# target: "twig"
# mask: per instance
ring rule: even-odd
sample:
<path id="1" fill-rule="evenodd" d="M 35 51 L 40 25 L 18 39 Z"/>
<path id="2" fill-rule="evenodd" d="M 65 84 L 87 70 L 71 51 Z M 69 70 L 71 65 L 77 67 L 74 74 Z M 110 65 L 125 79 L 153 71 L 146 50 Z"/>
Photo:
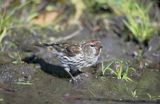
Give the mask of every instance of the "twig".
<path id="1" fill-rule="evenodd" d="M 58 42 L 65 41 L 74 37 L 78 35 L 83 29 L 83 28 L 79 23 L 78 25 L 79 29 L 73 33 L 65 37 L 60 37 L 58 38 L 53 42 L 57 43 Z"/>

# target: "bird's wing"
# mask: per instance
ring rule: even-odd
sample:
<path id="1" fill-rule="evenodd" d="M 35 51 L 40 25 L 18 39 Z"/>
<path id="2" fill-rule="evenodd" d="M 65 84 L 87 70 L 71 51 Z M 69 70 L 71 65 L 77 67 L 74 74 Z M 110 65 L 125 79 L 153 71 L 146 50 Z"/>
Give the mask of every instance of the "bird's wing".
<path id="1" fill-rule="evenodd" d="M 37 46 L 49 48 L 51 50 L 56 50 L 58 52 L 66 54 L 65 55 L 73 57 L 74 56 L 79 53 L 80 53 L 80 49 L 79 45 L 73 44 L 64 43 L 58 44 L 52 43 L 54 44 L 48 44 L 44 43 L 40 45 Z"/>
<path id="2" fill-rule="evenodd" d="M 58 52 L 62 52 L 66 55 L 72 57 L 78 54 L 79 52 L 80 54 L 80 49 L 79 45 L 73 44 L 63 43 L 61 44 L 52 44 L 52 45 Z"/>
<path id="3" fill-rule="evenodd" d="M 79 45 L 77 45 L 73 44 L 75 45 L 70 45 L 65 48 L 65 52 L 67 55 L 72 57 L 80 53 L 81 53 L 81 51 Z"/>

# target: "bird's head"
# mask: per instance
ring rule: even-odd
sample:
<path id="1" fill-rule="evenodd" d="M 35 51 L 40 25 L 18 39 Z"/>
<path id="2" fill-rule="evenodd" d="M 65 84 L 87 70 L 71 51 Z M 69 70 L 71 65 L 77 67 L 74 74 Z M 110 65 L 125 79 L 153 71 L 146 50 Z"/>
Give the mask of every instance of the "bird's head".
<path id="1" fill-rule="evenodd" d="M 86 55 L 91 56 L 91 55 L 96 56 L 100 55 L 101 49 L 102 49 L 102 45 L 100 41 L 96 40 L 91 40 L 86 42 L 82 45 L 82 47 L 85 54 L 86 52 Z"/>

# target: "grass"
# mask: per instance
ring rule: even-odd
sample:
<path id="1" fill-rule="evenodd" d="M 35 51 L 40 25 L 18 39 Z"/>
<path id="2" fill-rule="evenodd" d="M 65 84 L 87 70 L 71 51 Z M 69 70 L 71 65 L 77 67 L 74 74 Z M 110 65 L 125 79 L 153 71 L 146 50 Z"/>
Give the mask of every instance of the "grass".
<path id="1" fill-rule="evenodd" d="M 131 81 L 133 80 L 129 78 L 128 75 L 129 71 L 134 70 L 134 68 L 130 67 L 128 63 L 125 61 L 119 60 L 115 60 L 117 61 L 113 61 L 109 63 L 109 64 L 105 66 L 103 62 L 102 65 L 102 73 L 104 76 L 107 71 L 111 73 L 115 76 L 116 76 L 117 79 L 121 79 L 127 81 Z M 114 68 L 112 68 L 113 65 Z"/>
<path id="2" fill-rule="evenodd" d="M 22 64 L 23 62 L 19 52 L 17 52 L 12 55 L 9 56 L 13 58 L 16 59 L 11 63 L 16 64 Z"/>
<path id="3" fill-rule="evenodd" d="M 102 75 L 104 75 L 105 74 L 107 70 L 112 70 L 111 67 L 111 65 L 115 62 L 114 61 L 110 62 L 106 67 L 102 61 L 101 68 L 102 66 L 101 70 L 102 68 Z"/>
<path id="4" fill-rule="evenodd" d="M 120 15 L 124 14 L 126 16 L 126 20 L 124 20 L 124 23 L 128 29 L 131 33 L 129 36 L 132 38 L 136 39 L 138 42 L 142 43 L 149 39 L 157 29 L 153 27 L 152 26 L 150 19 L 148 15 L 148 13 L 150 9 L 152 6 L 152 1 L 149 5 L 145 6 L 144 5 L 139 3 L 135 0 L 127 0 L 127 3 L 126 0 L 118 0 L 120 1 L 114 0 L 108 0 L 108 3 L 112 9 L 113 9 L 116 14 Z"/>
<path id="5" fill-rule="evenodd" d="M 6 13 L 2 13 L 2 15 L 0 17 L 0 45 L 3 39 L 6 35 L 7 29 L 8 29 L 10 24 L 12 23 L 10 23 L 11 21 L 11 16 L 7 15 Z"/>
<path id="6" fill-rule="evenodd" d="M 4 28 L 0 36 L 0 48 L 2 48 L 2 44 L 1 43 L 3 39 L 6 35 L 6 33 L 7 29 L 5 28 Z"/>
<path id="7" fill-rule="evenodd" d="M 12 9 L 10 10 L 5 10 L 1 11 L 0 20 L 0 45 L 3 39 L 6 35 L 7 31 L 11 28 L 16 27 L 20 22 L 20 20 L 16 18 L 18 17 L 16 16 L 15 15 L 18 10 L 20 10 L 25 6 L 31 2 L 30 0 L 22 4 L 18 5 Z"/>
<path id="8" fill-rule="evenodd" d="M 150 100 L 160 100 L 160 95 L 158 96 L 152 96 L 151 94 L 147 93 L 147 97 L 148 96 Z"/>
<path id="9" fill-rule="evenodd" d="M 154 31 L 155 31 L 153 27 L 150 25 L 152 25 L 149 18 L 148 13 L 151 6 L 151 4 L 147 7 L 149 8 L 146 8 L 143 6 L 138 5 L 138 3 L 134 3 L 135 7 L 134 5 L 134 11 L 135 9 L 137 14 L 132 14 L 133 10 L 130 10 L 128 14 L 126 14 L 126 18 L 128 19 L 124 20 L 124 22 L 126 26 L 132 34 L 134 38 L 135 38 L 141 43 L 142 43 L 150 38 Z"/>
<path id="10" fill-rule="evenodd" d="M 148 13 L 149 15 L 149 11 L 153 5 L 154 1 L 150 1 L 148 5 L 146 7 L 145 4 L 138 2 L 138 0 L 105 0 L 89 0 L 88 2 L 84 2 L 86 9 L 84 10 L 87 10 L 91 8 L 92 6 L 97 5 L 104 6 L 102 5 L 107 5 L 107 7 L 111 8 L 116 15 L 118 15 L 122 16 L 122 15 L 126 17 L 124 21 L 123 21 L 125 25 L 130 32 L 129 37 L 132 39 L 136 40 L 140 43 L 144 43 L 145 41 L 149 40 L 151 36 L 152 36 L 154 32 L 158 31 L 158 28 L 154 26 L 153 25 L 151 22 Z M 96 7 L 92 8 L 95 9 L 96 9 Z"/>
<path id="11" fill-rule="evenodd" d="M 137 92 L 137 90 L 135 90 L 131 91 L 131 93 L 132 97 L 137 98 L 138 97 Z"/>
<path id="12" fill-rule="evenodd" d="M 10 25 L 12 20 L 11 15 L 10 13 L 10 15 L 6 13 L 8 12 L 4 11 L 5 12 L 1 13 L 0 20 L 0 34 L 2 35 L 4 33 L 4 29 L 5 31 L 8 26 L 9 28 L 9 24 Z"/>

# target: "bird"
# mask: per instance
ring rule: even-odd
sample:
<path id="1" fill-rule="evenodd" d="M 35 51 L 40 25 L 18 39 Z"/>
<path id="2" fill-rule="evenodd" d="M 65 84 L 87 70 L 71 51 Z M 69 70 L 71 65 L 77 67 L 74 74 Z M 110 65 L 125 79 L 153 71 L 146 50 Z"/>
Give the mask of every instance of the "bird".
<path id="1" fill-rule="evenodd" d="M 102 43 L 100 41 L 96 40 L 90 40 L 80 43 L 77 44 L 73 43 L 50 43 L 52 44 L 43 43 L 39 45 L 38 46 L 46 48 L 52 54 L 59 60 L 61 64 L 65 71 L 69 74 L 73 81 L 76 81 L 76 78 L 70 73 L 76 71 L 83 72 L 80 70 L 84 67 L 89 67 L 95 64 L 96 64 L 97 61 L 100 55 L 102 47 Z"/>

